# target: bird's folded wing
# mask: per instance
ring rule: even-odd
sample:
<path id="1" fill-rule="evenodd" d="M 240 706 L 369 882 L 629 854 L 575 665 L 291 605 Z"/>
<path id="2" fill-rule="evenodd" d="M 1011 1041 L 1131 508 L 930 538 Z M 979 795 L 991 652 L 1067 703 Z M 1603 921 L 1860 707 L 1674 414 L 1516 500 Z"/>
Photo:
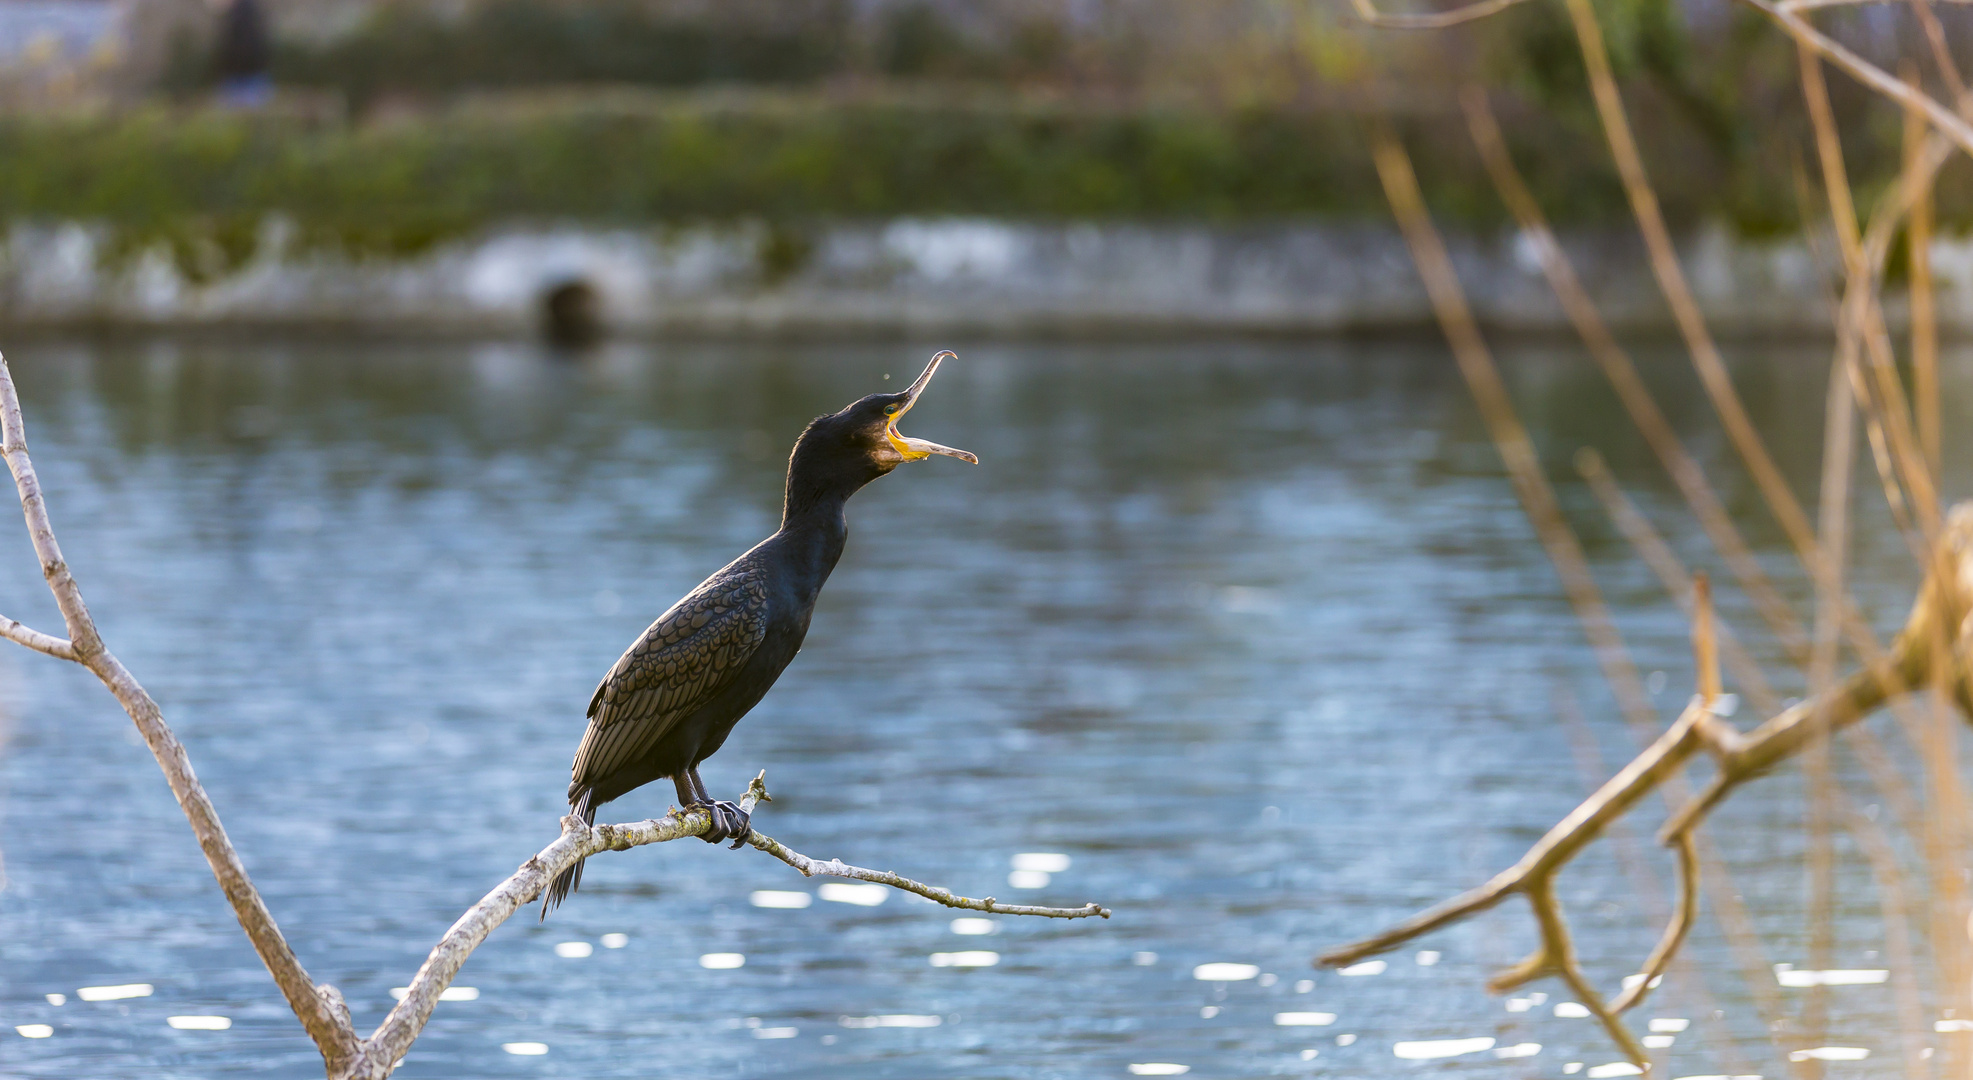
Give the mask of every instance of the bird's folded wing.
<path id="1" fill-rule="evenodd" d="M 651 625 L 602 679 L 587 710 L 591 721 L 575 759 L 572 773 L 577 782 L 601 778 L 638 757 L 675 725 L 728 686 L 765 638 L 767 625 L 766 592 L 748 573 L 708 581 Z"/>

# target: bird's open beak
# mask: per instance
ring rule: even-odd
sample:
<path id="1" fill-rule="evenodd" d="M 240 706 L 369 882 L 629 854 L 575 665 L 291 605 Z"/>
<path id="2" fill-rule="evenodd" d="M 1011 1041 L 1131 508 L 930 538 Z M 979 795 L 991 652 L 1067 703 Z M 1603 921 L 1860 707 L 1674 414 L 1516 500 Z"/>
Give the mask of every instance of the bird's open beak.
<path id="1" fill-rule="evenodd" d="M 974 464 L 978 463 L 977 457 L 972 453 L 917 438 L 903 436 L 897 429 L 897 421 L 910 411 L 943 361 L 949 358 L 956 359 L 956 353 L 943 351 L 933 357 L 928 366 L 907 390 L 908 396 L 900 409 L 889 418 L 885 433 L 891 444 L 906 461 L 922 460 L 934 454 L 949 456 Z"/>

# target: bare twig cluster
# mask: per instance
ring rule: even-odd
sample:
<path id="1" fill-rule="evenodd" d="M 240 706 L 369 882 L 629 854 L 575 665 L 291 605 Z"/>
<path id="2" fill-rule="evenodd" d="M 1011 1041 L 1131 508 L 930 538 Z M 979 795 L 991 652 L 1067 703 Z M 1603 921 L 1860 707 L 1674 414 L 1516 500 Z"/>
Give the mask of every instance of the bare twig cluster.
<path id="1" fill-rule="evenodd" d="M 1644 705 L 1634 671 L 1583 556 L 1533 452 L 1421 196 L 1408 154 L 1387 130 L 1374 133 L 1375 164 L 1435 310 L 1520 498 L 1628 720 L 1655 735 L 1642 752 L 1494 879 L 1368 939 L 1324 952 L 1319 964 L 1349 964 L 1522 895 L 1531 906 L 1541 943 L 1532 955 L 1490 983 L 1499 992 L 1548 975 L 1561 979 L 1637 1066 L 1651 1063 L 1621 1017 L 1655 987 L 1689 935 L 1703 895 L 1712 905 L 1780 1051 L 1801 1070 L 1828 1012 L 1821 988 L 1812 989 L 1790 1042 L 1755 937 L 1722 862 L 1708 855 L 1699 827 L 1740 785 L 1798 758 L 1809 780 L 1810 963 L 1825 967 L 1833 947 L 1834 829 L 1848 829 L 1871 864 L 1911 1075 L 1931 1074 L 1917 958 L 1908 930 L 1913 916 L 1926 918 L 1944 1016 L 1973 1016 L 1966 931 L 1967 801 L 1956 763 L 1954 709 L 1972 719 L 1973 503 L 1941 511 L 1938 353 L 1929 257 L 1931 183 L 1954 151 L 1973 152 L 1973 102 L 1928 0 L 1908 0 L 1950 106 L 1926 91 L 1913 63 L 1897 78 L 1811 25 L 1809 12 L 1865 0 L 1745 0 L 1798 43 L 1802 87 L 1843 278 L 1826 414 L 1821 492 L 1815 521 L 1796 499 L 1748 416 L 1687 280 L 1634 138 L 1591 0 L 1564 0 L 1588 74 L 1591 95 L 1658 283 L 1719 421 L 1815 589 L 1815 612 L 1807 628 L 1776 589 L 1596 309 L 1507 152 L 1484 91 L 1472 87 L 1461 97 L 1475 144 L 1566 314 L 1728 570 L 1784 653 L 1805 672 L 1810 698 L 1783 709 L 1761 668 L 1713 611 L 1707 578 L 1689 570 L 1588 449 L 1576 461 L 1592 493 L 1691 619 L 1699 684 L 1689 706 L 1662 732 Z M 1677 881 L 1673 912 L 1659 942 L 1615 998 L 1605 1000 L 1581 969 L 1553 884 L 1562 867 L 1654 791 L 1672 808 L 1659 839 L 1672 850 Z M 1888 509 L 1924 575 L 1906 625 L 1886 649 L 1846 593 L 1851 467 L 1859 440 L 1867 449 Z M 1860 222 L 1822 77 L 1828 62 L 1904 110 L 1907 154 L 1901 179 Z M 1891 832 L 1855 809 L 1830 768 L 1830 737 L 1839 732 L 1923 860 L 1931 902 L 1915 901 Z M 1909 238 L 1912 387 L 1907 391 L 1880 298 L 1887 259 L 1900 228 Z M 1434 29 L 1486 17 L 1522 0 L 1488 0 L 1429 15 L 1384 15 L 1371 0 L 1351 0 L 1368 23 L 1399 29 Z M 1925 772 L 1920 784 L 1900 776 L 1893 755 L 1861 720 L 1887 706 Z M 1722 663 L 1765 722 L 1744 733 L 1719 714 Z M 1947 1075 L 1973 1067 L 1973 1048 L 1948 1041 Z M 1687 789 L 1686 765 L 1708 758 L 1712 774 L 1697 792 Z M 1857 670 L 1838 678 L 1843 649 L 1855 653 Z"/>
<path id="2" fill-rule="evenodd" d="M 320 1051 L 330 1080 L 381 1080 L 389 1075 L 424 1028 L 440 997 L 474 949 L 519 908 L 538 897 L 553 877 L 587 856 L 701 835 L 712 826 L 706 809 L 673 810 L 663 818 L 627 824 L 587 825 L 574 816 L 561 818 L 562 834 L 465 912 L 433 948 L 402 999 L 369 1037 L 358 1036 L 343 997 L 333 986 L 315 983 L 294 953 L 251 880 L 194 771 L 186 751 L 166 723 L 157 704 L 103 643 L 60 550 L 26 443 L 21 407 L 9 367 L 0 357 L 0 451 L 14 479 L 36 555 L 65 623 L 67 638 L 55 637 L 0 615 L 0 636 L 46 655 L 78 663 L 96 675 L 124 707 L 158 761 L 234 913 L 295 1014 Z M 1075 909 L 1003 904 L 992 898 L 972 899 L 892 873 L 810 858 L 755 830 L 748 842 L 808 876 L 835 876 L 889 885 L 950 907 L 1002 914 L 1071 919 L 1111 916 L 1109 910 L 1093 903 Z M 763 774 L 752 781 L 740 805 L 747 812 L 768 798 Z"/>

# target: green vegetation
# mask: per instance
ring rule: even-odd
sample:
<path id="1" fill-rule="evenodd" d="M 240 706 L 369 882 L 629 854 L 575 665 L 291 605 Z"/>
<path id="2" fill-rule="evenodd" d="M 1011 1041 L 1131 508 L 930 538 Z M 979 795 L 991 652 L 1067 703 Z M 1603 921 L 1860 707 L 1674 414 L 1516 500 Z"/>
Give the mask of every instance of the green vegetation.
<path id="1" fill-rule="evenodd" d="M 784 84 L 809 82 L 841 69 L 848 54 L 848 25 L 841 6 L 824 0 L 777 0 L 770 18 L 721 10 L 671 14 L 635 0 L 591 0 L 578 4 L 546 4 L 531 0 L 488 0 L 451 19 L 427 6 L 382 4 L 350 34 L 327 43 L 283 42 L 276 54 L 274 77 L 283 85 L 334 89 L 359 106 L 385 94 L 443 95 L 460 91 L 605 83 L 674 87 L 716 83 Z"/>
<path id="2" fill-rule="evenodd" d="M 1154 108 L 1102 109 L 1006 97 L 933 100 L 799 98 L 763 93 L 680 96 L 620 93 L 531 100 L 502 99 L 355 125 L 279 114 L 155 109 L 115 115 L 0 119 L 0 217 L 102 220 L 135 237 L 205 237 L 207 249 L 249 253 L 257 224 L 270 212 L 289 216 L 307 242 L 362 252 L 405 252 L 503 220 L 553 220 L 633 225 L 762 217 L 780 223 L 903 215 L 981 215 L 1023 219 L 1177 219 L 1231 222 L 1300 218 L 1385 219 L 1386 210 L 1367 157 L 1361 118 L 1339 110 Z M 1551 214 L 1564 223 L 1624 225 L 1627 214 L 1599 143 L 1552 122 L 1515 122 L 1517 151 Z M 1717 218 L 1756 233 L 1796 227 L 1795 184 L 1787 167 L 1725 175 L 1696 163 L 1661 176 L 1661 194 L 1675 219 Z M 1451 219 L 1485 227 L 1504 220 L 1455 116 L 1408 120 L 1405 127 L 1436 206 Z M 1963 219 L 1972 203 L 1963 186 L 1945 190 L 1944 217 Z M 1889 177 L 1895 147 L 1874 150 L 1878 178 Z"/>

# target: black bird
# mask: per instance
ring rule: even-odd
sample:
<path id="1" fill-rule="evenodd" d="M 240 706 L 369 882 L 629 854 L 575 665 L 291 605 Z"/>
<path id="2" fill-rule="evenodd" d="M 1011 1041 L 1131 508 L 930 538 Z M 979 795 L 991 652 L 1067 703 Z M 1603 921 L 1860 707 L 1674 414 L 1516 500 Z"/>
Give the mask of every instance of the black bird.
<path id="1" fill-rule="evenodd" d="M 597 807 L 658 778 L 671 777 L 682 806 L 708 808 L 713 819 L 707 842 L 733 839 L 736 849 L 750 833 L 749 816 L 732 803 L 712 800 L 697 772 L 697 765 L 718 750 L 736 722 L 759 702 L 801 648 L 819 592 L 842 554 L 847 536 L 845 502 L 860 488 L 903 463 L 941 454 L 977 464 L 968 452 L 901 435 L 895 423 L 911 409 L 950 352 L 940 352 L 913 384 L 901 392 L 867 396 L 836 413 L 814 419 L 798 438 L 789 460 L 780 530 L 711 576 L 659 617 L 624 653 L 601 681 L 588 705 L 589 724 L 574 760 L 567 796 L 573 812 L 592 824 Z M 550 883 L 541 917 L 580 885 L 581 861 Z"/>

